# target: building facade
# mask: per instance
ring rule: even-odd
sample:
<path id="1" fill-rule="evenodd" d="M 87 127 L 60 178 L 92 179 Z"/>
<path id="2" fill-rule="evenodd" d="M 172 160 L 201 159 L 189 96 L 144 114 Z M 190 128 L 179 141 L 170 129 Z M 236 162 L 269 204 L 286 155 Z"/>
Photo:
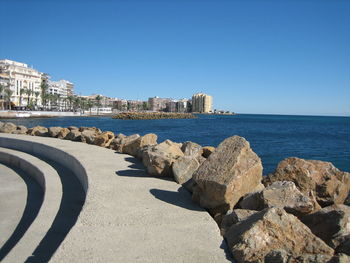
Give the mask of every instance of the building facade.
<path id="1" fill-rule="evenodd" d="M 49 80 L 48 81 L 48 88 L 47 93 L 52 95 L 56 95 L 58 96 L 58 100 L 59 101 L 55 102 L 55 108 L 56 106 L 59 110 L 63 110 L 67 106 L 67 102 L 66 100 L 69 96 L 73 96 L 74 92 L 74 84 L 66 80 L 53 81 Z"/>
<path id="2" fill-rule="evenodd" d="M 192 112 L 205 113 L 213 112 L 212 111 L 212 103 L 213 101 L 212 96 L 202 93 L 197 93 L 192 96 Z"/>
<path id="3" fill-rule="evenodd" d="M 169 98 L 165 98 L 153 97 L 148 99 L 148 104 L 149 110 L 154 111 L 165 111 L 167 107 L 167 103 L 171 101 L 171 99 Z"/>
<path id="4" fill-rule="evenodd" d="M 5 88 L 9 88 L 12 92 L 11 99 L 11 103 L 15 106 L 27 106 L 31 105 L 36 106 L 42 106 L 41 89 L 41 81 L 42 73 L 37 70 L 30 67 L 29 68 L 27 64 L 6 59 L 0 61 L 0 67 L 1 83 L 5 85 Z"/>

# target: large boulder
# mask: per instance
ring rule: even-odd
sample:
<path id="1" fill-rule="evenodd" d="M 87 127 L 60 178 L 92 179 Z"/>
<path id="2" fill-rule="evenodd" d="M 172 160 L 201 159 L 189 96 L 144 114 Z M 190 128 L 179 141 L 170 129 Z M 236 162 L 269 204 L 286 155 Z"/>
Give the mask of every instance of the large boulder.
<path id="1" fill-rule="evenodd" d="M 264 183 L 267 185 L 277 181 L 293 181 L 299 190 L 309 196 L 311 191 L 315 196 L 318 203 L 323 207 L 335 204 L 342 204 L 347 197 L 350 189 L 350 173 L 340 171 L 329 162 L 326 162 L 314 160 L 306 160 L 293 157 L 292 158 L 288 158 L 279 163 L 275 172 L 264 178 Z"/>
<path id="2" fill-rule="evenodd" d="M 62 129 L 62 127 L 49 127 L 48 130 L 48 135 L 51 137 L 57 138 L 59 134 Z"/>
<path id="3" fill-rule="evenodd" d="M 11 133 L 14 134 L 27 134 L 28 129 L 26 129 L 28 128 L 22 125 L 18 125 L 20 126 L 17 126 L 16 130 Z"/>
<path id="4" fill-rule="evenodd" d="M 111 143 L 112 147 L 113 145 L 112 149 L 115 150 L 120 153 L 123 153 L 123 149 L 125 145 L 130 143 L 138 139 L 140 136 L 139 134 L 135 134 L 128 136 L 123 135 L 125 134 L 118 134 L 116 138 Z"/>
<path id="5" fill-rule="evenodd" d="M 157 135 L 152 133 L 151 133 L 143 136 L 139 137 L 134 140 L 130 140 L 125 142 L 122 148 L 122 152 L 133 156 L 135 157 L 139 157 L 140 151 L 143 148 L 149 146 L 156 145 L 157 143 Z"/>
<path id="6" fill-rule="evenodd" d="M 238 136 L 234 136 L 224 140 L 218 147 L 201 165 L 193 175 L 193 178 L 196 183 L 193 193 L 193 200 L 197 202 L 203 207 L 211 210 L 211 215 L 220 214 L 224 215 L 228 210 L 232 210 L 241 197 L 254 190 L 261 183 L 262 177 L 262 164 L 260 159 L 252 150 L 249 143 L 243 138 Z"/>
<path id="7" fill-rule="evenodd" d="M 197 170 L 200 164 L 199 163 L 196 157 L 196 155 L 192 156 L 184 156 L 180 157 L 176 160 L 172 166 L 172 170 L 174 177 L 175 181 L 179 184 L 183 184 L 187 182 L 192 179 L 192 177 L 193 173 Z"/>
<path id="8" fill-rule="evenodd" d="M 115 136 L 113 132 L 109 131 L 105 132 L 104 132 L 98 135 L 94 138 L 93 144 L 99 146 L 104 147 L 108 147 L 114 138 Z"/>
<path id="9" fill-rule="evenodd" d="M 102 133 L 102 132 L 99 128 L 93 127 L 79 127 L 79 131 L 81 132 L 88 131 L 92 131 L 96 133 L 97 134 Z"/>
<path id="10" fill-rule="evenodd" d="M 100 134 L 95 131 L 96 130 L 85 129 L 81 131 L 81 141 L 89 144 L 93 144 L 95 139 L 95 138 Z"/>
<path id="11" fill-rule="evenodd" d="M 264 259 L 264 263 L 341 263 L 338 261 L 334 261 L 334 257 L 331 258 L 329 255 L 317 254 L 301 254 L 296 256 L 291 253 L 288 253 L 287 251 L 280 249 L 276 250 L 273 250 L 268 253 L 265 257 Z"/>
<path id="12" fill-rule="evenodd" d="M 159 144 L 148 147 L 143 151 L 142 156 L 142 163 L 146 166 L 148 174 L 156 176 L 172 176 L 172 164 L 180 157 L 184 156 L 184 155 L 179 146 L 180 145 L 169 140 L 167 140 Z"/>
<path id="13" fill-rule="evenodd" d="M 215 147 L 211 146 L 204 146 L 203 148 L 202 146 L 202 151 L 203 151 L 202 155 L 204 158 L 208 158 L 212 152 L 213 153 L 215 151 Z"/>
<path id="14" fill-rule="evenodd" d="M 75 126 L 70 126 L 67 128 L 71 131 L 74 130 L 78 130 L 79 132 L 79 128 Z"/>
<path id="15" fill-rule="evenodd" d="M 198 158 L 202 157 L 202 153 L 203 153 L 202 147 L 199 144 L 189 141 L 183 143 L 181 149 L 183 152 L 185 156 L 192 156 L 198 159 Z"/>
<path id="16" fill-rule="evenodd" d="M 28 129 L 27 134 L 34 136 L 40 136 L 44 137 L 48 136 L 48 129 L 46 127 L 40 126 L 36 126 L 30 129 Z"/>
<path id="17" fill-rule="evenodd" d="M 17 125 L 14 124 L 10 122 L 5 122 L 7 123 L 2 123 L 2 125 L 0 125 L 0 132 L 3 133 L 11 133 L 17 130 Z"/>
<path id="18" fill-rule="evenodd" d="M 256 213 L 257 213 L 257 211 L 244 209 L 234 209 L 233 211 L 229 210 L 225 216 L 223 218 L 220 227 L 221 234 L 223 237 L 226 233 L 233 225 L 245 220 L 252 215 Z"/>
<path id="19" fill-rule="evenodd" d="M 69 133 L 64 137 L 64 139 L 74 141 L 81 141 L 81 132 L 77 129 L 71 129 Z"/>
<path id="20" fill-rule="evenodd" d="M 70 132 L 71 131 L 67 128 L 62 128 L 59 133 L 58 132 L 57 138 L 62 139 L 64 139 Z"/>
<path id="21" fill-rule="evenodd" d="M 333 248 L 339 253 L 345 253 L 350 255 L 350 207 L 345 205 L 334 205 L 323 208 L 314 213 L 307 215 L 302 218 L 303 223 L 307 225 L 315 235 L 319 237 L 326 242 L 329 246 Z"/>
<path id="22" fill-rule="evenodd" d="M 249 262 L 264 262 L 264 258 L 273 250 L 283 250 L 295 258 L 305 255 L 317 255 L 325 260 L 320 262 L 326 262 L 332 257 L 334 250 L 327 245 L 324 241 L 314 235 L 309 228 L 302 223 L 294 216 L 286 212 L 281 208 L 274 207 L 265 209 L 250 216 L 245 220 L 234 225 L 226 232 L 225 237 L 235 259 L 238 263 Z"/>
<path id="23" fill-rule="evenodd" d="M 284 208 L 288 212 L 298 216 L 310 213 L 320 208 L 316 201 L 311 199 L 307 196 L 302 193 L 298 190 L 293 182 L 287 181 L 277 181 L 272 184 L 261 191 L 245 196 L 239 203 L 239 207 L 243 209 L 258 210 L 262 210 L 268 207 L 275 207 L 273 206 Z"/>

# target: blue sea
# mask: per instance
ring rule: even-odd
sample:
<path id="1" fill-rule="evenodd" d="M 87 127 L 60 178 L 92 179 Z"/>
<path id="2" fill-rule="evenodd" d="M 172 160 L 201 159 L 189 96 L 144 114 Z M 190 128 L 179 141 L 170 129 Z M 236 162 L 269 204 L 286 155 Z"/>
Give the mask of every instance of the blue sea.
<path id="1" fill-rule="evenodd" d="M 68 117 L 33 119 L 22 119 L 6 120 L 29 127 L 39 125 L 48 127 L 53 126 L 96 126 L 102 130 L 129 135 L 137 133 L 141 135 L 148 133 L 154 133 L 158 135 L 158 142 L 168 139 L 178 142 L 192 141 L 204 146 L 208 145 L 216 146 L 226 138 L 235 135 L 242 136 L 250 142 L 252 148 L 262 159 L 265 175 L 274 171 L 278 163 L 286 157 L 296 157 L 308 159 L 314 159 L 332 162 L 335 166 L 341 170 L 350 172 L 350 117 L 291 116 L 283 115 L 257 115 L 244 114 L 240 115 L 198 115 L 198 119 L 152 120 L 119 120 L 106 117 Z"/>

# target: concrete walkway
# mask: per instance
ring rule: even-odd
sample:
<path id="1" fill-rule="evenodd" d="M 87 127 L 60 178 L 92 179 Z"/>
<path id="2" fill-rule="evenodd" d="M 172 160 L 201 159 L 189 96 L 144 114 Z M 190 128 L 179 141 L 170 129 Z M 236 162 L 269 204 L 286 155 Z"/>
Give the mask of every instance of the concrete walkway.
<path id="1" fill-rule="evenodd" d="M 179 185 L 172 181 L 147 176 L 141 163 L 131 156 L 116 153 L 111 150 L 100 147 L 57 139 L 5 134 L 0 134 L 0 147 L 11 148 L 23 151 L 52 160 L 70 170 L 79 179 L 82 186 L 81 190 L 86 197 L 81 211 L 76 222 L 57 249 L 51 254 L 51 262 L 228 262 L 224 249 L 225 245 L 216 224 L 209 214 L 191 201 L 191 195 Z M 63 186 L 63 196 L 65 191 Z"/>

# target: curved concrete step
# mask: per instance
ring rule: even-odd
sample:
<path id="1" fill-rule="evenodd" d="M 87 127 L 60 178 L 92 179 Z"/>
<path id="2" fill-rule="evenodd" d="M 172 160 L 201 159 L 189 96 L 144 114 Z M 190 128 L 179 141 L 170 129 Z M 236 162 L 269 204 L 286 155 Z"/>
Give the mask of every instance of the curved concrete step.
<path id="1" fill-rule="evenodd" d="M 6 134 L 0 134 L 0 146 L 9 147 L 15 147 L 24 151 L 40 155 L 55 161 L 68 168 L 78 177 L 82 185 L 87 192 L 85 203 L 77 221 L 51 259 L 51 262 L 226 262 L 231 260 L 226 257 L 224 250 L 225 245 L 216 224 L 209 214 L 192 202 L 190 194 L 174 182 L 151 177 L 146 174 L 141 165 L 135 158 L 122 154 L 117 154 L 111 150 L 91 145 L 50 138 L 36 137 Z"/>
<path id="2" fill-rule="evenodd" d="M 38 246 L 51 227 L 55 219 L 60 207 L 62 198 L 62 187 L 60 178 L 56 170 L 52 168 L 49 164 L 29 154 L 14 150 L 4 148 L 0 148 L 0 161 L 7 164 L 8 166 L 16 168 L 23 172 L 25 176 L 30 176 L 38 182 L 43 191 L 43 200 L 30 200 L 36 204 L 34 205 L 28 201 L 26 206 L 38 211 L 33 211 L 29 208 L 23 213 L 22 218 L 17 227 L 11 234 L 0 250 L 0 260 L 3 262 L 24 262 L 27 258 L 31 256 L 33 252 Z M 28 187 L 28 196 L 31 196 L 30 189 Z"/>

